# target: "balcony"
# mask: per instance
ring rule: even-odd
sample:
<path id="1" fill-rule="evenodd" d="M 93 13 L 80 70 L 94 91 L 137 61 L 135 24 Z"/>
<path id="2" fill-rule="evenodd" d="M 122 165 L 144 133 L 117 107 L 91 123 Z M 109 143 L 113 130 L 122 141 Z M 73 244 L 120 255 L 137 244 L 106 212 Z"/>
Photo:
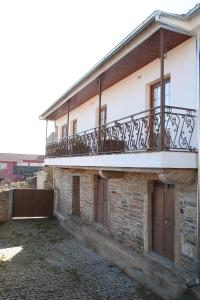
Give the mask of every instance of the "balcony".
<path id="1" fill-rule="evenodd" d="M 188 152 L 196 152 L 196 111 L 192 109 L 168 106 L 164 106 L 163 111 L 160 107 L 150 110 L 146 110 L 142 112 L 131 115 L 119 120 L 111 122 L 100 128 L 94 128 L 77 134 L 56 142 L 47 143 L 46 148 L 46 158 L 83 156 L 92 156 L 112 154 L 124 154 L 136 152 L 146 152 L 165 151 Z"/>

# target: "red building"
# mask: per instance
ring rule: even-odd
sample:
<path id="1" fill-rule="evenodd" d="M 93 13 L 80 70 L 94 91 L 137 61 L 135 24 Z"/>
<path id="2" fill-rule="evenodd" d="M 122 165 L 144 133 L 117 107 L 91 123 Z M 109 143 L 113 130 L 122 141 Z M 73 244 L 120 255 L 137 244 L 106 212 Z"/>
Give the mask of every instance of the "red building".
<path id="1" fill-rule="evenodd" d="M 0 153 L 0 182 L 7 182 L 21 180 L 29 176 L 31 176 L 36 172 L 42 167 L 44 160 L 44 156 L 42 155 L 28 154 L 20 154 L 4 153 Z"/>

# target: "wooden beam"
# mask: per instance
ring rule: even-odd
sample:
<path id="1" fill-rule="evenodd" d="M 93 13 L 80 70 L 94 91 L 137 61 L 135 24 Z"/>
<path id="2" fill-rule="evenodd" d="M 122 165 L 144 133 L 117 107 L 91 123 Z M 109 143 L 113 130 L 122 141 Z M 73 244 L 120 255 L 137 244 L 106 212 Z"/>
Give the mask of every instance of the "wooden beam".
<path id="1" fill-rule="evenodd" d="M 105 171 L 99 170 L 99 175 L 104 179 L 117 178 L 115 179 L 119 178 L 123 178 L 125 174 L 125 172 L 121 172 L 109 171 Z"/>

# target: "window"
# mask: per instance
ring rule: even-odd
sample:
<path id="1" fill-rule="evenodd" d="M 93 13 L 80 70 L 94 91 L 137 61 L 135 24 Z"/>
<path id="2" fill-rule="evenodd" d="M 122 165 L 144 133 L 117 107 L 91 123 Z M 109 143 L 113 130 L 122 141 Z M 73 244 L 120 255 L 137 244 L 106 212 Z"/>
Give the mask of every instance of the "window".
<path id="1" fill-rule="evenodd" d="M 0 165 L 0 170 L 4 170 L 7 169 L 7 163 L 5 162 L 1 162 Z"/>
<path id="2" fill-rule="evenodd" d="M 77 133 L 77 119 L 74 119 L 72 122 L 72 135 L 78 134 Z"/>
<path id="3" fill-rule="evenodd" d="M 151 108 L 159 107 L 161 104 L 160 90 L 161 88 L 160 81 L 155 84 L 151 86 Z M 165 104 L 166 106 L 170 106 L 171 105 L 170 88 L 170 78 L 168 78 L 164 80 L 164 86 Z"/>
<path id="4" fill-rule="evenodd" d="M 62 139 L 66 138 L 67 129 L 67 125 L 66 124 L 62 126 L 61 129 L 61 133 L 60 138 Z"/>
<path id="5" fill-rule="evenodd" d="M 162 136 L 160 126 L 161 122 L 159 125 L 156 116 L 157 116 L 152 109 L 151 114 L 150 125 L 149 146 L 150 149 L 158 148 L 161 149 L 164 143 L 165 148 L 169 148 L 170 146 L 170 134 L 167 130 L 164 135 L 165 136 Z M 151 107 L 149 108 L 153 109 L 161 106 L 161 94 L 160 96 L 161 90 L 161 86 L 160 81 L 151 86 L 151 96 L 150 103 Z M 170 86 L 170 79 L 169 77 L 165 79 L 164 80 L 164 104 L 165 106 L 169 106 L 171 105 Z M 160 109 L 159 109 L 155 111 L 160 113 Z"/>
<path id="6" fill-rule="evenodd" d="M 99 127 L 99 125 L 101 126 L 106 125 L 107 119 L 107 107 L 108 106 L 104 105 L 101 107 L 100 118 L 100 125 L 99 122 L 99 107 L 96 111 L 96 127 Z"/>
<path id="7" fill-rule="evenodd" d="M 107 106 L 105 105 L 101 107 L 100 122 L 100 126 L 102 126 L 106 124 L 107 112 Z"/>
<path id="8" fill-rule="evenodd" d="M 55 129 L 55 140 L 57 143 L 58 139 L 58 126 L 56 124 Z"/>

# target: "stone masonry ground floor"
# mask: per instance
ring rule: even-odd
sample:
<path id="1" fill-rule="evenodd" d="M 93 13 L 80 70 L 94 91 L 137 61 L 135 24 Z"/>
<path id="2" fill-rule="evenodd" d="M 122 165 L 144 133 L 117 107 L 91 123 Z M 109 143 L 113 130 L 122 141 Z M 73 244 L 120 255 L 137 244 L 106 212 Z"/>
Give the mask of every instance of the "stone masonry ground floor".
<path id="1" fill-rule="evenodd" d="M 115 266 L 110 264 L 106 259 L 96 254 L 79 243 L 76 239 L 61 228 L 56 220 L 51 220 L 38 219 L 34 220 L 14 220 L 6 224 L 0 226 L 0 300 L 22 299 L 31 300 L 35 299 L 40 300 L 46 299 L 93 300 L 115 299 L 126 300 L 134 299 L 141 300 L 159 300 L 159 298 L 132 279 Z"/>

